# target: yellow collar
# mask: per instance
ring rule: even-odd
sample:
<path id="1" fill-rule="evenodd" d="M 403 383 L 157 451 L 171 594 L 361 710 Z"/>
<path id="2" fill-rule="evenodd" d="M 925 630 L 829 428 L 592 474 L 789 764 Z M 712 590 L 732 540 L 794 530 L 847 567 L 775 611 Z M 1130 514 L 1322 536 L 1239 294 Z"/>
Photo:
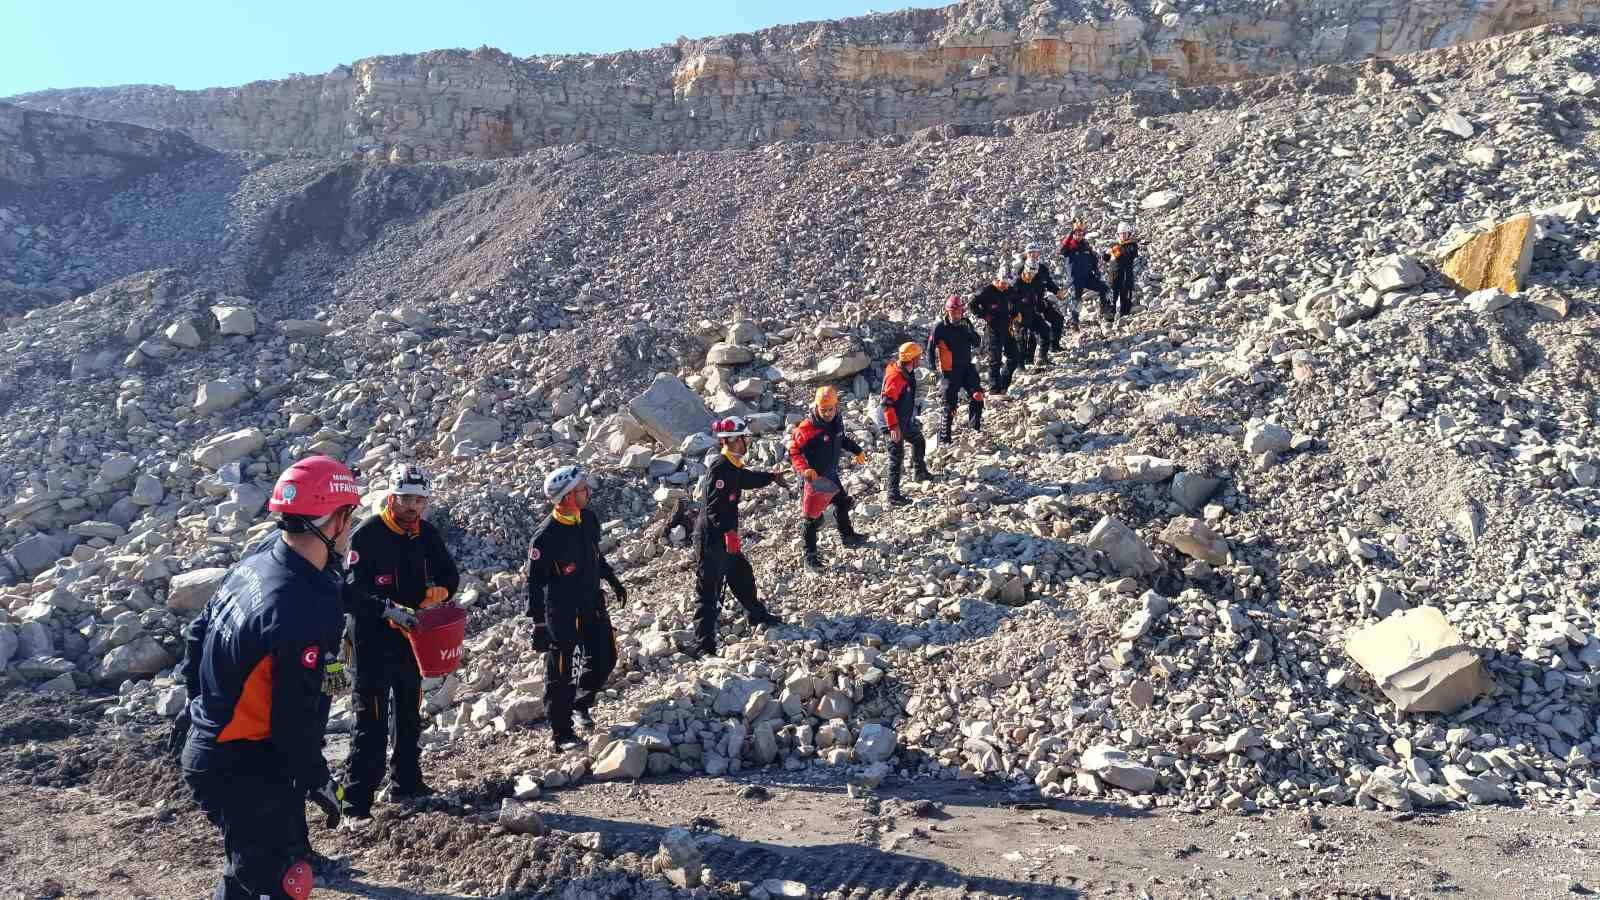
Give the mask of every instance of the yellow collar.
<path id="1" fill-rule="evenodd" d="M 408 529 L 404 527 L 394 518 L 390 509 L 386 504 L 380 513 L 382 521 L 393 533 L 415 538 L 420 534 L 420 519 L 415 529 Z"/>
<path id="2" fill-rule="evenodd" d="M 558 508 L 552 510 L 552 517 L 561 524 L 568 526 L 578 524 L 581 520 L 581 511 L 575 512 L 571 514 L 565 514 Z"/>
<path id="3" fill-rule="evenodd" d="M 725 446 L 721 451 L 721 455 L 737 467 L 741 469 L 745 467 L 744 461 L 740 458 L 730 453 Z"/>

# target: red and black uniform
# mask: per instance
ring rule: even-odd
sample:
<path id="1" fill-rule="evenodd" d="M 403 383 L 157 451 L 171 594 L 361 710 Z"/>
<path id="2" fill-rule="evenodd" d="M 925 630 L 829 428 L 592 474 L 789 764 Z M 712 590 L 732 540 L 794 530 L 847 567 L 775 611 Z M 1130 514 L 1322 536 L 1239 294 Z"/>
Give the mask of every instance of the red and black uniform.
<path id="1" fill-rule="evenodd" d="M 1111 279 L 1111 292 L 1116 302 L 1116 311 L 1118 316 L 1130 315 L 1132 308 L 1132 300 L 1135 283 L 1135 267 L 1139 254 L 1139 242 L 1135 240 L 1119 241 L 1104 256 L 1108 263 Z"/>
<path id="2" fill-rule="evenodd" d="M 600 588 L 602 578 L 610 585 L 621 603 L 627 596 L 615 572 L 599 550 L 601 531 L 597 515 L 586 508 L 571 519 L 555 511 L 537 527 L 529 546 L 527 576 L 527 616 L 548 630 L 547 695 L 548 716 L 556 737 L 573 735 L 573 704 L 588 708 L 609 677 L 618 659 L 615 636 Z M 584 694 L 575 700 L 574 674 L 577 650 L 583 650 L 584 670 L 577 678 L 576 689 Z"/>
<path id="3" fill-rule="evenodd" d="M 346 595 L 346 611 L 351 614 L 355 669 L 353 700 L 355 733 L 348 765 L 347 806 L 355 815 L 366 815 L 382 777 L 392 694 L 396 740 L 390 765 L 390 779 L 398 794 L 412 794 L 424 787 L 420 765 L 421 703 L 421 677 L 407 636 L 381 617 L 390 603 L 414 612 L 421 607 L 429 587 L 443 587 L 453 596 L 460 584 L 459 572 L 437 528 L 421 519 L 415 529 L 405 529 L 386 510 L 362 523 L 353 533 L 349 559 L 350 581 Z"/>
<path id="4" fill-rule="evenodd" d="M 975 431 L 980 429 L 983 409 L 982 386 L 973 360 L 979 341 L 975 328 L 965 316 L 954 322 L 942 318 L 934 327 L 928 339 L 927 355 L 933 361 L 944 382 L 943 402 L 944 412 L 942 439 L 947 442 L 952 438 L 952 419 L 962 391 L 966 391 L 969 397 L 969 424 Z"/>
<path id="5" fill-rule="evenodd" d="M 843 432 L 843 414 L 836 414 L 832 420 L 824 419 L 813 410 L 795 429 L 790 438 L 789 451 L 791 462 L 796 472 L 802 474 L 808 469 L 814 470 L 820 478 L 827 478 L 839 486 L 830 503 L 835 509 L 837 526 L 842 540 L 850 544 L 862 540 L 851 524 L 850 513 L 855 503 L 845 490 L 839 471 L 841 451 L 859 455 L 863 447 Z M 821 515 L 805 519 L 803 534 L 805 552 L 809 558 L 816 558 Z"/>
<path id="6" fill-rule="evenodd" d="M 317 569 L 279 536 L 232 568 L 199 616 L 187 628 L 183 677 L 191 698 L 188 709 L 191 724 L 180 760 L 184 778 L 209 820 L 223 831 L 227 866 L 215 898 L 295 897 L 309 893 L 310 868 L 305 805 L 308 793 L 322 788 L 331 778 L 321 751 L 331 698 L 324 691 L 324 671 L 336 662 L 343 631 L 342 582 L 331 573 Z"/>
<path id="7" fill-rule="evenodd" d="M 1109 289 L 1099 274 L 1099 258 L 1086 238 L 1070 235 L 1061 242 L 1060 253 L 1067 264 L 1073 285 L 1073 298 L 1070 313 L 1074 327 L 1079 323 L 1082 298 L 1084 291 L 1095 291 L 1103 306 Z"/>
<path id="8" fill-rule="evenodd" d="M 919 481 L 932 477 L 926 468 L 925 457 L 926 444 L 916 413 L 916 391 L 915 372 L 897 361 L 887 366 L 882 390 L 884 421 L 887 428 L 900 430 L 901 441 L 890 440 L 888 451 L 887 490 L 891 498 L 901 496 L 900 487 L 904 457 L 905 445 L 909 443 L 912 449 L 914 470 Z"/>
<path id="9" fill-rule="evenodd" d="M 1035 362 L 1048 363 L 1051 344 L 1053 339 L 1051 323 L 1046 314 L 1047 309 L 1060 321 L 1048 294 L 1059 290 L 1049 275 L 1048 271 L 1041 265 L 1030 280 L 1025 273 L 1018 276 L 1014 289 L 1018 297 L 1023 319 L 1023 326 L 1030 338 L 1022 348 L 1022 359 L 1024 364 Z M 1057 330 L 1055 337 L 1060 337 Z"/>
<path id="10" fill-rule="evenodd" d="M 704 653 L 715 653 L 718 613 L 723 586 L 727 585 L 746 612 L 752 625 L 765 624 L 776 620 L 758 598 L 753 569 L 743 553 L 739 527 L 739 505 L 743 491 L 762 488 L 774 482 L 775 473 L 746 469 L 743 462 L 723 451 L 712 464 L 706 477 L 700 512 L 694 526 L 697 560 L 696 578 L 697 604 L 695 623 L 699 649 Z"/>
<path id="11" fill-rule="evenodd" d="M 1021 362 L 1020 348 L 1011 333 L 1011 319 L 1017 312 L 1017 302 L 1014 289 L 999 289 L 991 282 L 980 291 L 969 305 L 974 314 L 985 323 L 987 332 L 987 346 L 990 384 L 993 389 L 1002 393 L 1007 390 L 1015 370 Z"/>

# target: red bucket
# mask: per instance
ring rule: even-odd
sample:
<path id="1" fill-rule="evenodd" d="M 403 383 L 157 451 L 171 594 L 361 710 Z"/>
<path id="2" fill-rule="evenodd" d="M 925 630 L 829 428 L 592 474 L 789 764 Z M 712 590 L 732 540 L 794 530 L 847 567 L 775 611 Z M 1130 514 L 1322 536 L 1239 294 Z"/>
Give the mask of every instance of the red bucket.
<path id="1" fill-rule="evenodd" d="M 813 481 L 807 482 L 803 488 L 801 501 L 803 514 L 806 518 L 814 518 L 821 515 L 839 489 L 837 484 L 824 477 L 819 477 Z"/>
<path id="2" fill-rule="evenodd" d="M 420 674 L 425 677 L 441 677 L 455 671 L 459 667 L 468 613 L 462 608 L 448 603 L 417 611 L 417 622 L 408 634 Z"/>

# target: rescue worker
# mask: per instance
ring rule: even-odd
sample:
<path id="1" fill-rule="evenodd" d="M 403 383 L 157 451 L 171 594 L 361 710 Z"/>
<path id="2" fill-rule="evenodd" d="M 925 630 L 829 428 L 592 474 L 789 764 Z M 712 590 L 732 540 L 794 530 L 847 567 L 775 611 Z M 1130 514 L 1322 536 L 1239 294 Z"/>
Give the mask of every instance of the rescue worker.
<path id="1" fill-rule="evenodd" d="M 944 414 L 941 441 L 947 443 L 952 440 L 953 419 L 962 390 L 969 394 L 968 419 L 971 430 L 980 431 L 984 399 L 984 394 L 974 362 L 974 355 L 979 339 L 975 328 L 965 316 L 965 303 L 959 295 L 951 294 L 946 301 L 943 319 L 933 328 L 928 340 L 928 355 L 938 370 L 944 382 L 943 401 Z"/>
<path id="2" fill-rule="evenodd" d="M 1080 326 L 1080 315 L 1084 291 L 1094 291 L 1100 299 L 1102 306 L 1109 289 L 1098 273 L 1099 260 L 1087 238 L 1085 225 L 1080 221 L 1074 224 L 1072 232 L 1061 241 L 1060 252 L 1068 267 L 1073 287 L 1073 296 L 1070 312 L 1072 326 L 1076 331 Z"/>
<path id="3" fill-rule="evenodd" d="M 535 530 L 528 552 L 526 615 L 535 622 L 533 641 L 536 650 L 546 654 L 547 680 L 546 699 L 554 749 L 560 752 L 582 745 L 574 730 L 574 715 L 587 727 L 593 727 L 592 706 L 618 660 L 615 635 L 599 584 L 603 578 L 611 587 L 618 603 L 626 603 L 627 591 L 600 550 L 601 530 L 598 516 L 587 507 L 592 493 L 584 470 L 572 464 L 553 471 L 544 481 L 543 490 L 553 507 L 550 515 Z"/>
<path id="4" fill-rule="evenodd" d="M 1022 363 L 1026 365 L 1036 362 L 1048 365 L 1052 336 L 1051 326 L 1045 315 L 1046 308 L 1053 309 L 1046 292 L 1055 290 L 1053 280 L 1047 284 L 1041 276 L 1040 265 L 1036 260 L 1029 259 L 1024 262 L 1020 276 L 1015 287 L 1023 319 L 1022 325 L 1029 337 L 1021 347 Z"/>
<path id="5" fill-rule="evenodd" d="M 280 533 L 231 569 L 199 616 L 187 628 L 183 679 L 189 693 L 189 727 L 180 759 L 184 779 L 207 818 L 222 830 L 227 866 L 212 896 L 218 900 L 308 897 L 314 883 L 304 803 L 313 801 L 325 814 L 328 828 L 339 825 L 342 793 L 321 753 L 332 693 L 347 688 L 338 655 L 343 629 L 343 560 L 349 544 L 360 494 L 350 468 L 326 456 L 311 456 L 288 467 L 277 481 L 267 508 L 277 515 Z"/>
<path id="6" fill-rule="evenodd" d="M 1002 266 L 990 281 L 972 300 L 971 309 L 985 323 L 989 369 L 989 384 L 997 394 L 1004 394 L 1020 361 L 1020 350 L 1011 334 L 1011 321 L 1016 312 L 1014 281 L 1007 267 Z"/>
<path id="7" fill-rule="evenodd" d="M 841 450 L 853 454 L 858 465 L 865 463 L 865 452 L 859 444 L 843 431 L 843 418 L 839 415 L 837 391 L 830 385 L 817 389 L 812 409 L 807 417 L 798 424 L 791 435 L 788 448 L 792 466 L 809 484 L 820 478 L 830 479 L 838 487 L 829 504 L 835 508 L 837 525 L 842 545 L 847 548 L 858 548 L 866 544 L 866 538 L 855 531 L 849 518 L 854 501 L 845 490 L 839 470 Z M 821 571 L 822 565 L 818 544 L 822 520 L 820 512 L 814 516 L 804 516 L 803 530 L 804 564 L 814 571 Z"/>
<path id="8" fill-rule="evenodd" d="M 927 468 L 925 459 L 926 445 L 917 416 L 916 403 L 916 371 L 923 353 L 922 346 L 908 341 L 898 348 L 896 361 L 886 367 L 882 391 L 884 424 L 887 428 L 889 439 L 886 496 L 891 505 L 905 505 L 911 502 L 900 490 L 906 443 L 911 444 L 916 481 L 929 482 L 933 477 Z"/>
<path id="9" fill-rule="evenodd" d="M 1038 243 L 1029 243 L 1025 250 L 1025 265 L 1031 263 L 1037 266 L 1038 272 L 1035 280 L 1040 286 L 1042 292 L 1048 292 L 1056 300 L 1065 301 L 1065 292 L 1054 280 L 1048 263 L 1042 259 L 1043 247 Z M 1064 329 L 1064 319 L 1061 312 L 1054 303 L 1041 297 L 1039 301 L 1039 310 L 1050 330 L 1049 352 L 1058 352 L 1062 350 L 1060 342 Z"/>
<path id="10" fill-rule="evenodd" d="M 1135 238 L 1133 226 L 1126 221 L 1118 224 L 1118 242 L 1104 254 L 1111 276 L 1111 293 L 1115 300 L 1115 316 L 1119 318 L 1131 314 L 1133 292 L 1135 284 L 1135 267 L 1139 254 L 1139 243 Z M 1102 298 L 1102 307 L 1106 308 L 1110 305 Z"/>
<path id="11" fill-rule="evenodd" d="M 392 697 L 396 739 L 388 772 L 394 799 L 427 796 L 433 792 L 423 780 L 420 763 L 422 679 L 406 632 L 415 624 L 415 611 L 445 602 L 459 589 L 460 575 L 438 529 L 423 518 L 431 496 L 432 480 L 420 466 L 400 463 L 392 472 L 390 490 L 380 514 L 363 522 L 352 536 L 346 610 L 352 617 L 355 677 L 352 708 L 355 716 L 355 732 L 349 761 L 344 815 L 353 821 L 371 817 L 371 806 L 383 775 Z"/>
<path id="12" fill-rule="evenodd" d="M 751 441 L 746 421 L 738 417 L 728 417 L 714 422 L 712 432 L 719 442 L 720 454 L 712 463 L 705 478 L 705 489 L 694 529 L 697 558 L 696 578 L 697 606 L 695 625 L 698 651 L 702 655 L 716 654 L 716 628 L 724 583 L 747 613 L 751 627 L 783 625 L 757 597 L 757 586 L 752 568 L 743 551 L 739 525 L 739 504 L 743 491 L 762 488 L 774 483 L 788 487 L 783 470 L 755 471 L 747 468 L 744 459 Z"/>

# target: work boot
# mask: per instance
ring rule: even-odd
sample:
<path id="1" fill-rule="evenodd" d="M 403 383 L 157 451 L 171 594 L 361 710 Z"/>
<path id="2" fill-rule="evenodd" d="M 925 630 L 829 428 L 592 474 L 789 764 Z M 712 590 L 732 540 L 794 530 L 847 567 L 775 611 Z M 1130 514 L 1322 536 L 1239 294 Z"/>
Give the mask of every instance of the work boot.
<path id="1" fill-rule="evenodd" d="M 904 506 L 909 505 L 914 501 L 897 490 L 887 495 L 887 502 L 892 506 Z M 846 546 L 850 546 L 847 542 Z"/>
<path id="2" fill-rule="evenodd" d="M 782 619 L 769 611 L 768 611 L 757 617 L 753 617 L 750 623 L 752 627 L 780 628 L 786 624 Z"/>
<path id="3" fill-rule="evenodd" d="M 392 800 L 397 802 L 424 798 L 436 794 L 435 790 L 419 779 L 418 781 L 410 783 L 393 785 L 390 792 Z"/>
<path id="4" fill-rule="evenodd" d="M 916 467 L 915 480 L 919 483 L 926 483 L 936 480 L 936 475 L 929 470 L 924 462 L 919 461 Z"/>
<path id="5" fill-rule="evenodd" d="M 573 714 L 576 724 L 587 730 L 592 730 L 596 726 L 592 714 L 592 709 L 596 699 L 596 694 L 592 691 L 583 691 L 574 699 L 573 708 Z"/>
<path id="6" fill-rule="evenodd" d="M 821 516 L 815 518 L 807 519 L 803 529 L 803 536 L 804 552 L 803 557 L 804 565 L 813 571 L 818 572 L 824 570 L 818 547 L 818 537 L 821 525 Z"/>
<path id="7" fill-rule="evenodd" d="M 852 549 L 859 548 L 866 545 L 868 541 L 866 537 L 856 532 L 851 523 L 849 511 L 843 507 L 839 507 L 836 512 L 836 520 L 842 546 Z"/>
<path id="8" fill-rule="evenodd" d="M 552 736 L 552 749 L 559 753 L 585 746 L 584 742 L 574 733 L 570 732 L 557 733 Z"/>

